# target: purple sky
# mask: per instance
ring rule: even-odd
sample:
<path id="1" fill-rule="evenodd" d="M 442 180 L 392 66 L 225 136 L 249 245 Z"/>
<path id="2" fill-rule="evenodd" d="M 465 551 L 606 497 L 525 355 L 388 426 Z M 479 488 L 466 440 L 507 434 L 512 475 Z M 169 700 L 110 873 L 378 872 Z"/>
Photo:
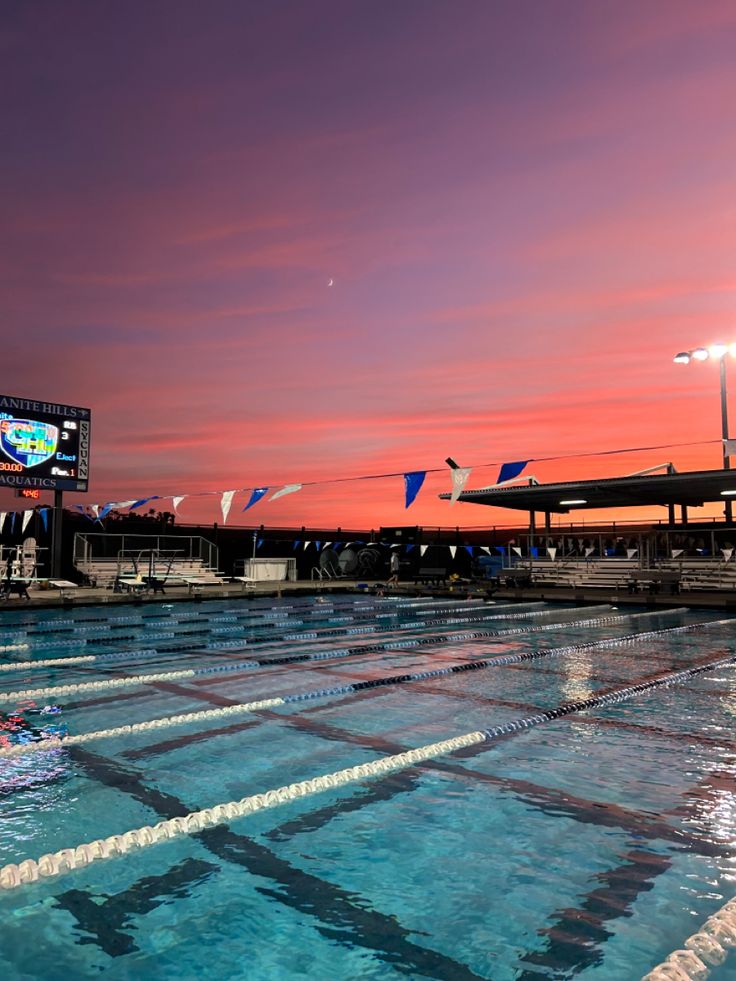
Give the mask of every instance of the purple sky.
<path id="1" fill-rule="evenodd" d="M 710 364 L 685 368 L 670 363 L 675 351 L 720 339 L 735 340 L 736 170 L 736 5 L 730 2 L 345 2 L 18 2 L 7 0 L 0 29 L 1 166 L 0 205 L 1 392 L 93 407 L 92 488 L 84 503 L 436 467 L 450 454 L 464 465 L 638 445 L 714 439 L 720 435 L 717 373 Z M 249 511 L 248 520 L 273 524 L 478 524 L 510 520 L 506 513 L 436 500 L 450 485 L 445 474 L 429 478 L 414 507 L 405 512 L 401 479 L 314 487 Z M 534 466 L 539 479 L 626 473 L 672 458 L 681 469 L 719 465 L 718 445 Z M 217 518 L 216 497 L 183 503 L 182 518 Z M 493 483 L 496 470 L 474 471 L 468 487 Z M 0 492 L 0 508 L 16 506 L 8 492 Z"/>

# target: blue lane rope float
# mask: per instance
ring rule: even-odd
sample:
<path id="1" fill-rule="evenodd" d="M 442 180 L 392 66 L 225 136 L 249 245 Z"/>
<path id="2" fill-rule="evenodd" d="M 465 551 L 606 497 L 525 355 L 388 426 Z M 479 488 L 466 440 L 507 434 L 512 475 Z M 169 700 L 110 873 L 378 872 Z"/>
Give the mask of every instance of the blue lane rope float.
<path id="1" fill-rule="evenodd" d="M 703 624 L 695 624 L 634 634 L 623 637 L 560 647 L 508 654 L 473 660 L 430 670 L 383 677 L 281 696 L 274 696 L 252 702 L 187 713 L 70 736 L 66 734 L 52 737 L 39 742 L 0 748 L 0 758 L 15 757 L 38 751 L 54 749 L 100 739 L 116 737 L 154 729 L 187 724 L 299 703 L 316 699 L 332 697 L 393 685 L 418 682 L 444 676 L 493 667 L 498 667 L 546 658 L 607 648 L 613 646 L 627 646 L 647 639 L 691 630 Z"/>
<path id="2" fill-rule="evenodd" d="M 623 687 L 604 695 L 570 703 L 485 730 L 478 730 L 421 747 L 305 780 L 161 822 L 44 855 L 37 860 L 29 859 L 0 867 L 0 887 L 7 890 L 84 867 L 98 860 L 124 855 L 135 849 L 143 848 L 184 835 L 190 835 L 209 828 L 308 796 L 374 777 L 379 777 L 458 750 L 487 742 L 591 709 L 616 704 L 659 688 L 681 683 L 706 672 L 734 665 L 736 659 L 733 655 L 708 661 L 652 680 Z"/>

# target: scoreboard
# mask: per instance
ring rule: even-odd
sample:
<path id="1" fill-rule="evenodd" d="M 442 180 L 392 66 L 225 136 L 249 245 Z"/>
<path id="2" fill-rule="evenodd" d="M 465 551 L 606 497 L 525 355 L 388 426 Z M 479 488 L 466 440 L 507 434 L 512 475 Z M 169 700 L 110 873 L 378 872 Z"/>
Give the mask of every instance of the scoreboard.
<path id="1" fill-rule="evenodd" d="M 37 400 L 0 395 L 0 485 L 19 489 L 88 491 L 91 414 L 90 409 Z"/>

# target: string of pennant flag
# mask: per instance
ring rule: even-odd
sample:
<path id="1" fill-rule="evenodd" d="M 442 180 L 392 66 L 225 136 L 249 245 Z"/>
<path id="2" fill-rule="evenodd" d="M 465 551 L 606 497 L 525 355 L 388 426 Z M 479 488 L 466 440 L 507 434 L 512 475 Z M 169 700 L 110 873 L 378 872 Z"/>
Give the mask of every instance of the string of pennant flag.
<path id="1" fill-rule="evenodd" d="M 444 467 L 410 471 L 331 478 L 320 480 L 286 484 L 274 490 L 269 486 L 177 494 L 156 494 L 141 498 L 87 505 L 75 504 L 73 508 L 92 520 L 101 523 L 111 511 L 135 511 L 154 501 L 171 500 L 174 513 L 178 515 L 180 505 L 188 498 L 219 496 L 223 524 L 227 523 L 236 494 L 248 493 L 249 497 L 242 509 L 244 513 L 257 504 L 272 490 L 267 503 L 300 491 L 305 487 L 337 483 L 402 477 L 404 488 L 404 505 L 407 510 L 415 501 L 428 474 L 445 472 Z M 709 440 L 622 448 L 608 450 L 540 457 L 501 463 L 494 487 L 518 479 L 529 463 L 633 453 L 665 449 L 706 445 L 724 441 Z M 462 493 L 473 470 L 499 466 L 499 463 L 485 463 L 462 468 L 449 458 L 451 485 L 450 505 L 454 504 Z M 0 532 L 9 513 L 13 523 L 11 531 L 15 528 L 16 512 L 0 512 Z M 22 516 L 23 532 L 35 508 L 18 512 Z M 39 508 L 39 512 L 46 530 L 49 508 Z M 728 439 L 726 443 L 736 442 Z"/>

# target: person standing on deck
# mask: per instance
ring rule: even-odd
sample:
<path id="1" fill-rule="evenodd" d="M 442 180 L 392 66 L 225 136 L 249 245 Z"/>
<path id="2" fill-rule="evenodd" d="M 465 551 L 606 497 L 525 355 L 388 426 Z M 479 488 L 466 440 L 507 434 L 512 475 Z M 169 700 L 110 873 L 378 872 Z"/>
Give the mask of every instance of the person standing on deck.
<path id="1" fill-rule="evenodd" d="M 393 550 L 390 557 L 390 577 L 387 583 L 387 586 L 393 585 L 397 585 L 399 581 L 399 574 L 400 562 L 398 550 Z"/>

